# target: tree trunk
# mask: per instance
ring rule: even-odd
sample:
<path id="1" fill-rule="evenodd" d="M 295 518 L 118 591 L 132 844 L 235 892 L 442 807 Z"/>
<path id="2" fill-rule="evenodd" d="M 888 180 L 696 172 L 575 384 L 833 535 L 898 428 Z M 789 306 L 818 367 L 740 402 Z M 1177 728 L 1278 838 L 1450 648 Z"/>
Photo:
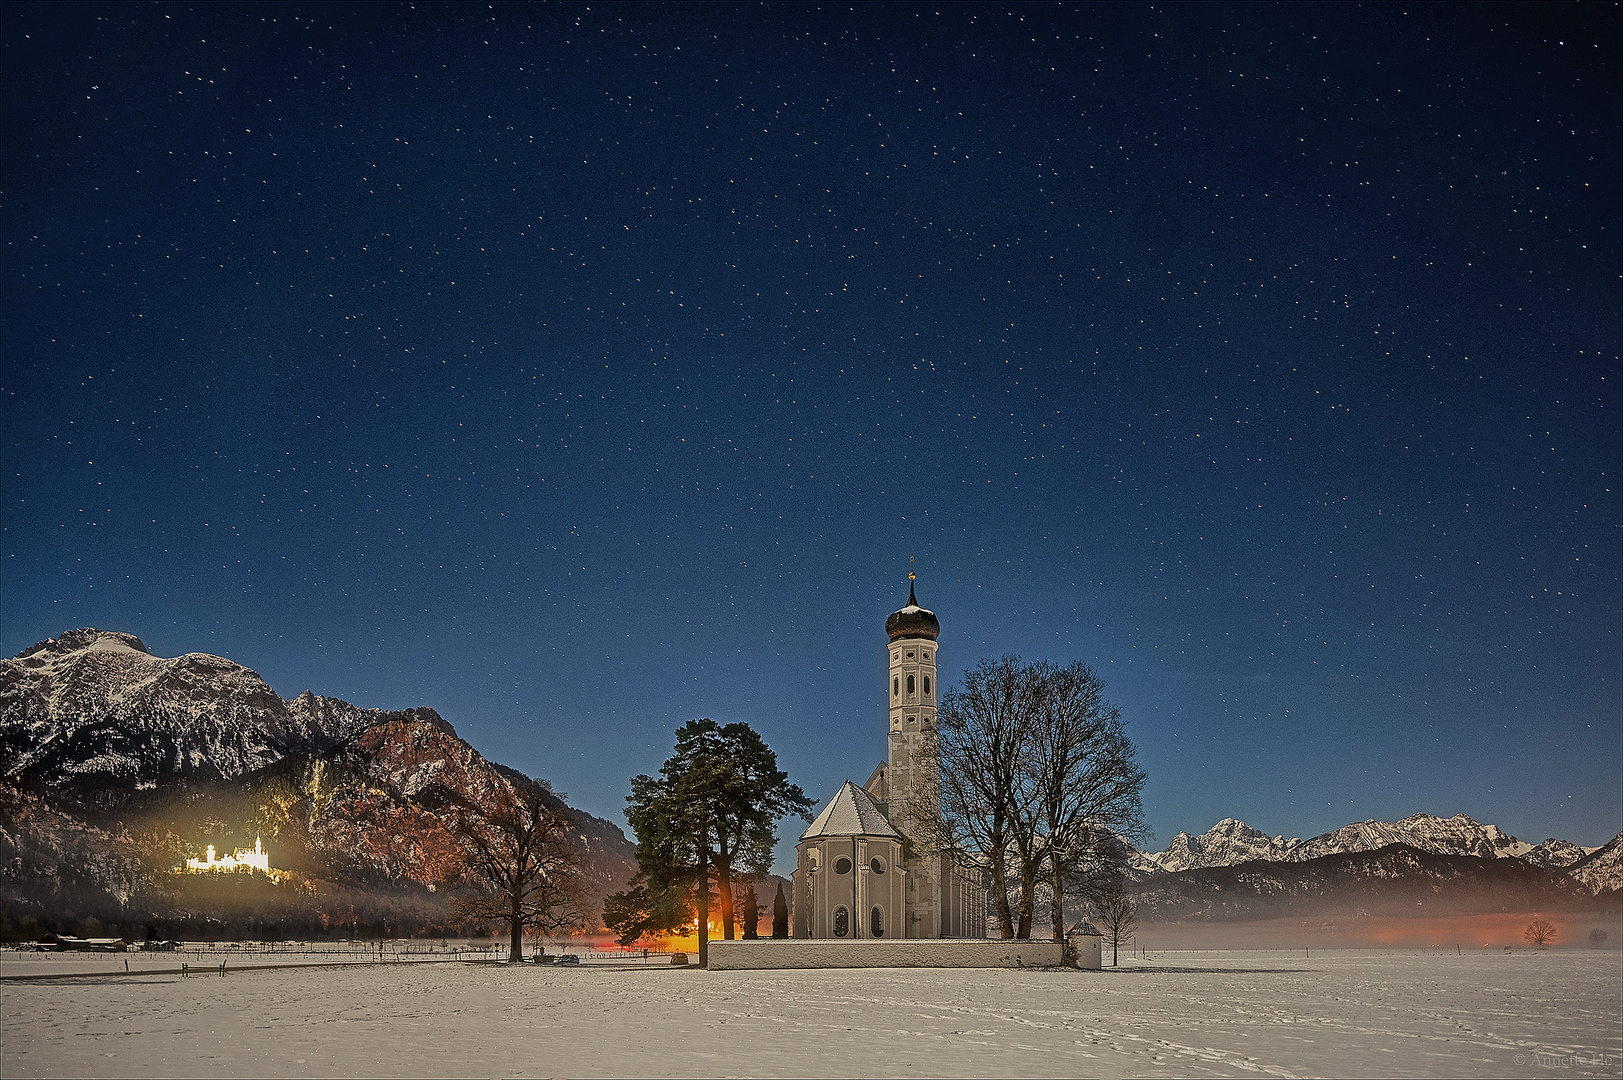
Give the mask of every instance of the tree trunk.
<path id="1" fill-rule="evenodd" d="M 510 948 L 509 963 L 518 963 L 522 961 L 522 938 L 524 926 L 521 901 L 516 896 L 512 902 L 509 916 L 510 926 Z"/>
<path id="2" fill-rule="evenodd" d="M 718 838 L 718 860 L 717 871 L 724 940 L 734 940 L 734 914 L 730 867 L 731 854 L 727 848 L 724 840 Z"/>
<path id="3" fill-rule="evenodd" d="M 1065 942 L 1063 875 L 1061 871 L 1059 860 L 1056 854 L 1053 862 L 1051 879 L 1051 918 L 1053 930 L 1053 940 L 1057 942 Z"/>
<path id="4" fill-rule="evenodd" d="M 1022 853 L 1020 858 L 1021 890 L 1019 908 L 1019 919 L 1016 937 L 1022 940 L 1030 939 L 1034 902 L 1035 868 L 1031 859 Z"/>
<path id="5" fill-rule="evenodd" d="M 1012 939 L 1014 935 L 1013 917 L 1008 900 L 1005 858 L 1002 849 L 994 848 L 991 854 L 990 867 L 997 916 L 999 921 L 1000 937 L 1004 939 Z"/>
<path id="6" fill-rule="evenodd" d="M 708 964 L 708 924 L 711 860 L 708 844 L 708 821 L 702 818 L 700 827 L 699 862 L 699 882 L 698 966 L 705 969 Z"/>

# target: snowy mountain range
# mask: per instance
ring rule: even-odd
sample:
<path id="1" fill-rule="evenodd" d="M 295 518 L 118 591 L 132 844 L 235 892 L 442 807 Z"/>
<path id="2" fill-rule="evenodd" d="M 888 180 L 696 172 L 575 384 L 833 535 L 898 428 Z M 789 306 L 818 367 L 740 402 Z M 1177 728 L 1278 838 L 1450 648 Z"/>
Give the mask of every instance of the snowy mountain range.
<path id="1" fill-rule="evenodd" d="M 454 729 L 429 708 L 396 713 L 362 708 L 307 692 L 288 702 L 277 696 L 256 672 L 221 657 L 196 652 L 172 659 L 152 656 L 137 636 L 83 628 L 37 644 L 10 660 L 0 660 L 0 741 L 7 779 L 25 777 L 48 788 L 85 797 L 151 788 L 166 778 L 231 778 L 269 765 L 292 753 L 321 752 L 386 719 L 416 718 L 455 737 Z"/>
<path id="2" fill-rule="evenodd" d="M 133 896 L 146 896 L 149 912 L 198 906 L 193 899 L 163 893 L 181 888 L 167 872 L 211 842 L 227 851 L 263 836 L 275 853 L 275 867 L 296 871 L 309 895 L 341 897 L 346 910 L 400 911 L 402 902 L 426 919 L 444 906 L 434 892 L 456 865 L 456 844 L 442 816 L 453 804 L 482 805 L 529 777 L 484 758 L 432 709 L 366 709 L 307 691 L 290 701 L 280 698 L 257 673 L 228 659 L 201 653 L 155 658 L 134 635 L 83 628 L 40 643 L 0 663 L 0 910 L 21 911 L 101 910 L 110 896 L 126 912 Z M 586 864 L 589 891 L 599 897 L 622 886 L 634 870 L 634 847 L 615 825 L 575 810 L 560 800 Z"/>
<path id="3" fill-rule="evenodd" d="M 1586 848 L 1552 837 L 1535 846 L 1462 814 L 1447 818 L 1418 813 L 1397 822 L 1363 821 L 1306 840 L 1268 835 L 1234 818 L 1224 819 L 1199 836 L 1180 831 L 1162 853 L 1134 852 L 1129 862 L 1137 871 L 1149 875 L 1231 866 L 1256 861 L 1298 864 L 1329 856 L 1374 851 L 1398 843 L 1429 854 L 1516 860 L 1542 869 L 1572 872 L 1596 892 L 1623 887 L 1623 875 L 1617 871 L 1617 839 L 1601 848 Z"/>

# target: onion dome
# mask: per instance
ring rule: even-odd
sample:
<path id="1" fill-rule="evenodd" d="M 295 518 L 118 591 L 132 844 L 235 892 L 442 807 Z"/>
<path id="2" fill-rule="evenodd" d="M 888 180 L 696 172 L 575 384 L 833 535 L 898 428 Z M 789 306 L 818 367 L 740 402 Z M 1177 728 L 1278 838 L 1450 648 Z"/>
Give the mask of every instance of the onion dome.
<path id="1" fill-rule="evenodd" d="M 938 639 L 940 629 L 938 620 L 932 611 L 921 608 L 917 603 L 911 579 L 907 605 L 890 615 L 886 621 L 886 631 L 891 641 L 906 638 L 923 638 L 933 641 Z"/>

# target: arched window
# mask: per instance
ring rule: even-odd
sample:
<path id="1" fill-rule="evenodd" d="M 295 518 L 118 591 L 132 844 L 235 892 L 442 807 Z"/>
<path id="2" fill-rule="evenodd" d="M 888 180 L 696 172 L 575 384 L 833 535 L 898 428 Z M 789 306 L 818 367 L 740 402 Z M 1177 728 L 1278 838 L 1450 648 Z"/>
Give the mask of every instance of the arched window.
<path id="1" fill-rule="evenodd" d="M 900 682 L 899 678 L 893 678 L 893 697 L 899 696 L 900 689 Z"/>
<path id="2" fill-rule="evenodd" d="M 916 691 L 916 686 L 915 675 L 909 674 L 907 681 L 907 691 L 911 697 Z"/>
<path id="3" fill-rule="evenodd" d="M 850 929 L 850 915 L 847 907 L 841 906 L 835 909 L 833 921 L 833 930 L 836 937 L 842 938 L 848 936 Z"/>
<path id="4" fill-rule="evenodd" d="M 923 678 L 923 690 L 926 697 L 930 696 L 931 690 L 930 676 L 926 675 Z"/>
<path id="5" fill-rule="evenodd" d="M 850 859 L 843 856 L 835 860 L 834 866 L 834 870 L 837 875 L 844 875 L 850 873 L 853 865 Z"/>
<path id="6" fill-rule="evenodd" d="M 883 914 L 880 907 L 876 906 L 871 909 L 870 926 L 871 937 L 878 938 L 883 937 Z"/>

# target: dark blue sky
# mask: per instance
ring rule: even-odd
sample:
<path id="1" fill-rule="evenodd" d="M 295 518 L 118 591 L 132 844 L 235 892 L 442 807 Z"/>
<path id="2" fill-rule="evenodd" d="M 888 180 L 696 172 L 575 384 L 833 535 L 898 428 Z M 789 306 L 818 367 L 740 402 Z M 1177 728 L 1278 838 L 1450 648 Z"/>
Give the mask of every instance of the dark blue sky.
<path id="1" fill-rule="evenodd" d="M 308 688 L 374 707 L 434 706 L 487 755 L 550 779 L 580 807 L 617 818 L 631 773 L 657 769 L 687 718 L 751 721 L 814 799 L 865 776 L 886 750 L 884 617 L 905 599 L 908 555 L 918 556 L 920 601 L 939 613 L 944 682 L 982 655 L 1083 659 L 1101 670 L 1149 769 L 1146 809 L 1160 841 L 1227 816 L 1303 837 L 1361 818 L 1464 812 L 1523 836 L 1599 844 L 1623 827 L 1620 172 L 1617 6 L 432 6 L 10 5 L 4 9 L 0 645 L 7 655 L 75 626 L 130 630 L 161 655 L 211 651 L 252 666 L 286 697 Z"/>

